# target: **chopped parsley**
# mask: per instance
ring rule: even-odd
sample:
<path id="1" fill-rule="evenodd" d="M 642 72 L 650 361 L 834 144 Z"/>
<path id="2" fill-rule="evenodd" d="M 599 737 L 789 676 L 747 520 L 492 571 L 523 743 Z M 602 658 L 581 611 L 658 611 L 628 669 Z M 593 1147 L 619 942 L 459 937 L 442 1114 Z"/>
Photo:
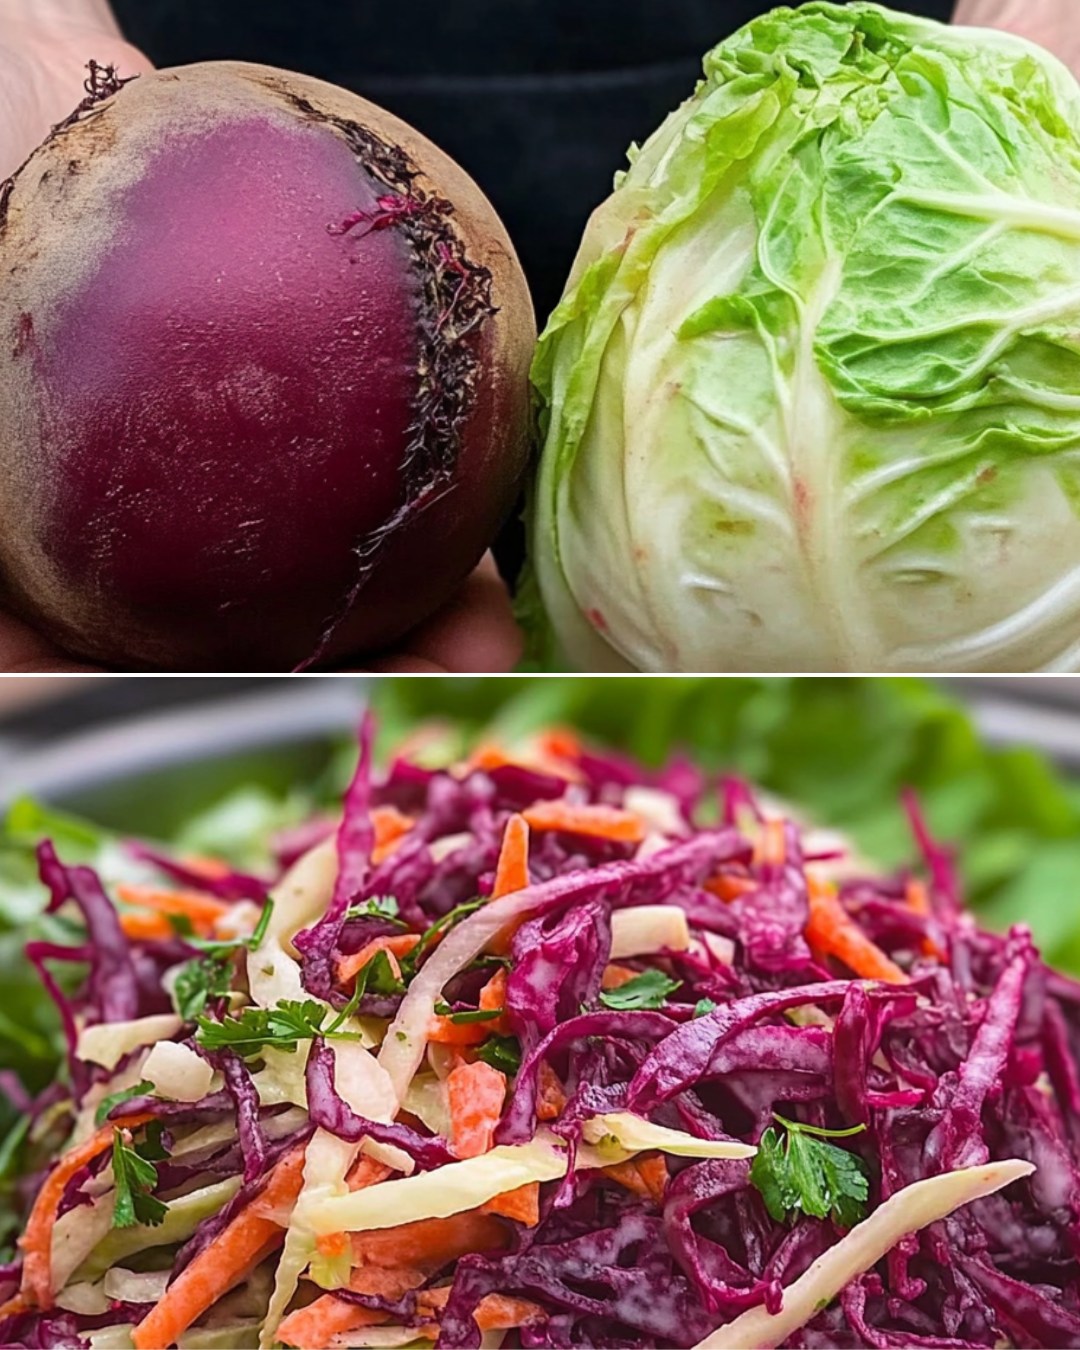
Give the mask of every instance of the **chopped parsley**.
<path id="1" fill-rule="evenodd" d="M 248 938 L 225 941 L 208 941 L 185 935 L 185 940 L 202 951 L 204 955 L 190 960 L 180 967 L 173 986 L 173 1002 L 178 1016 L 187 1021 L 196 1020 L 210 1002 L 228 995 L 231 990 L 234 971 L 232 963 L 236 953 L 241 950 L 254 951 L 260 946 L 265 936 L 273 911 L 273 900 L 267 899 L 254 930 Z"/>
<path id="2" fill-rule="evenodd" d="M 515 1076 L 520 1068 L 521 1058 L 520 1044 L 515 1037 L 494 1035 L 474 1050 L 477 1058 L 511 1077 Z"/>
<path id="3" fill-rule="evenodd" d="M 133 1098 L 153 1093 L 155 1089 L 151 1082 L 144 1080 L 131 1087 L 115 1092 L 104 1097 L 97 1108 L 95 1115 L 95 1124 L 101 1126 L 106 1120 L 111 1111 L 118 1105 Z"/>
<path id="4" fill-rule="evenodd" d="M 750 1169 L 750 1180 L 762 1196 L 767 1209 L 775 1221 L 782 1222 L 792 1217 L 796 1211 L 822 1219 L 829 1217 L 841 1229 L 850 1229 L 864 1217 L 870 1187 L 866 1167 L 859 1156 L 829 1143 L 829 1139 L 850 1137 L 864 1131 L 864 1124 L 844 1130 L 829 1130 L 799 1123 L 774 1114 L 783 1134 L 773 1125 L 764 1132 Z"/>
<path id="5" fill-rule="evenodd" d="M 285 1000 L 270 1008 L 247 1007 L 235 1016 L 228 1015 L 220 1021 L 204 1016 L 198 1016 L 196 1039 L 201 1046 L 211 1051 L 230 1050 L 244 1057 L 251 1057 L 268 1047 L 291 1053 L 295 1052 L 298 1042 L 322 1036 L 335 1036 L 340 1039 L 356 1039 L 355 1035 L 339 1031 L 359 1001 L 359 994 L 355 992 L 350 1002 L 333 1020 L 329 1026 L 324 1025 L 331 1010 L 316 1000 L 299 1001 Z"/>
<path id="6" fill-rule="evenodd" d="M 658 969 L 649 969 L 618 987 L 600 992 L 599 999 L 607 1008 L 620 1011 L 626 1010 L 659 1009 L 670 994 L 680 987 L 680 981 L 673 980 Z"/>
<path id="7" fill-rule="evenodd" d="M 125 1141 L 125 1131 L 114 1129 L 112 1160 L 115 1190 L 113 1228 L 125 1228 L 140 1224 L 156 1226 L 163 1221 L 168 1211 L 167 1205 L 151 1194 L 158 1180 L 154 1161 L 165 1159 L 168 1155 L 161 1143 L 161 1125 L 156 1121 L 157 1131 L 148 1131 L 147 1141 L 142 1145 L 133 1146 Z"/>
<path id="8" fill-rule="evenodd" d="M 438 1015 L 447 1017 L 452 1023 L 459 1024 L 477 1023 L 494 1020 L 501 1016 L 504 1010 L 500 1008 L 492 1009 L 468 1009 L 455 1012 L 450 1005 L 441 1002 L 436 1004 L 435 1011 Z"/>

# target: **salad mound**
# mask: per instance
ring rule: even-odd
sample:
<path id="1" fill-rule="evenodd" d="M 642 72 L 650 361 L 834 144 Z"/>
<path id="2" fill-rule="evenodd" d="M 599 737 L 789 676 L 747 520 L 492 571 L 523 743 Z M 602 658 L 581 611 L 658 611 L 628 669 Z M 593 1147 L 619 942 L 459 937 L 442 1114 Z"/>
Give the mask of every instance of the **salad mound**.
<path id="1" fill-rule="evenodd" d="M 555 730 L 510 747 L 485 742 L 464 761 L 432 767 L 433 743 L 420 734 L 377 768 L 370 717 L 339 819 L 319 818 L 278 838 L 276 876 L 242 874 L 217 860 L 136 847 L 149 880 L 106 887 L 91 867 L 67 864 L 47 839 L 37 849 L 50 909 L 78 935 L 71 946 L 35 940 L 26 949 L 60 1007 L 68 1048 L 66 1075 L 27 1106 L 25 1126 L 45 1163 L 28 1181 L 17 1259 L 0 1268 L 0 1344 L 152 1350 L 175 1346 L 701 1347 L 1048 1347 L 1080 1343 L 1080 985 L 1046 968 L 1025 927 L 992 935 L 965 913 L 951 858 L 907 802 L 921 861 L 912 872 L 883 877 L 735 781 L 712 782 L 683 759 L 656 773 Z M 86 975 L 74 996 L 56 969 L 72 961 Z"/>

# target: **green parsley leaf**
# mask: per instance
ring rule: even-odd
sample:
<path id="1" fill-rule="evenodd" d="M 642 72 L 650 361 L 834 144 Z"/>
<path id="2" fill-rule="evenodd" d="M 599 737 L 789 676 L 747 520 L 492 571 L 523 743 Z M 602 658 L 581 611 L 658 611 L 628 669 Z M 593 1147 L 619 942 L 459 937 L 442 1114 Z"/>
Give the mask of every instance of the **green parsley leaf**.
<path id="1" fill-rule="evenodd" d="M 869 1188 L 867 1170 L 861 1158 L 828 1142 L 829 1138 L 848 1137 L 861 1132 L 866 1126 L 836 1131 L 805 1125 L 774 1116 L 784 1128 L 783 1134 L 773 1125 L 765 1131 L 750 1169 L 750 1180 L 760 1193 L 771 1216 L 778 1222 L 787 1221 L 797 1210 L 820 1219 L 830 1217 L 839 1228 L 850 1229 L 864 1217 Z"/>
<path id="2" fill-rule="evenodd" d="M 151 1194 L 157 1183 L 157 1171 L 152 1161 L 142 1156 L 138 1150 L 125 1143 L 124 1134 L 120 1129 L 115 1129 L 112 1160 L 115 1189 L 114 1228 L 128 1228 L 138 1223 L 155 1226 L 164 1220 L 169 1207 Z"/>
<path id="3" fill-rule="evenodd" d="M 397 900 L 392 896 L 370 898 L 363 903 L 350 906 L 346 914 L 346 919 L 368 916 L 378 916 L 397 919 L 399 914 L 399 906 Z"/>
<path id="4" fill-rule="evenodd" d="M 493 1035 L 475 1050 L 476 1057 L 511 1077 L 517 1074 L 521 1061 L 521 1051 L 519 1042 L 515 1037 Z"/>
<path id="5" fill-rule="evenodd" d="M 324 1005 L 314 1000 L 301 1001 L 282 1001 L 272 1008 L 245 1007 L 237 1016 L 230 1015 L 219 1021 L 203 1016 L 198 1017 L 196 1038 L 201 1046 L 211 1050 L 231 1050 L 243 1056 L 252 1056 L 267 1046 L 294 1053 L 298 1041 L 319 1036 L 328 1011 Z"/>
<path id="6" fill-rule="evenodd" d="M 659 1009 L 669 994 L 680 987 L 680 981 L 673 980 L 657 969 L 650 969 L 614 989 L 601 991 L 599 995 L 600 1002 L 610 1009 L 621 1010 Z"/>
<path id="7" fill-rule="evenodd" d="M 401 961 L 402 970 L 411 978 L 417 969 L 421 958 L 440 935 L 446 932 L 487 903 L 486 897 L 480 897 L 474 900 L 460 904 L 450 911 L 424 932 L 416 946 Z"/>
<path id="8" fill-rule="evenodd" d="M 504 1009 L 486 1009 L 464 1010 L 455 1012 L 451 1005 L 441 1002 L 436 1004 L 435 1011 L 438 1015 L 448 1017 L 451 1022 L 457 1024 L 466 1024 L 483 1022 L 497 1019 L 502 1013 Z"/>
<path id="9" fill-rule="evenodd" d="M 106 1120 L 112 1109 L 119 1104 L 137 1097 L 154 1092 L 154 1086 L 151 1082 L 144 1080 L 133 1086 L 105 1096 L 100 1103 L 95 1113 L 95 1124 L 101 1126 Z"/>
<path id="10" fill-rule="evenodd" d="M 227 941 L 211 941 L 189 937 L 185 940 L 205 953 L 203 957 L 195 958 L 181 966 L 174 983 L 173 1001 L 177 1014 L 186 1021 L 195 1020 L 211 1000 L 227 996 L 231 990 L 234 973 L 233 960 L 237 952 L 243 950 L 254 951 L 261 945 L 273 912 L 274 902 L 267 898 L 256 926 L 249 937 Z"/>
<path id="11" fill-rule="evenodd" d="M 379 950 L 358 972 L 355 989 L 361 994 L 366 993 L 389 996 L 405 992 L 405 984 L 394 972 L 388 953 L 384 950 Z"/>
<path id="12" fill-rule="evenodd" d="M 173 1001 L 177 1014 L 185 1021 L 193 1021 L 202 1013 L 209 1001 L 229 995 L 233 973 L 231 961 L 208 957 L 190 960 L 180 968 L 173 986 Z"/>
<path id="13" fill-rule="evenodd" d="M 695 1005 L 693 1012 L 693 1016 L 695 1019 L 711 1012 L 718 1006 L 713 1000 L 706 998 L 701 998 Z"/>

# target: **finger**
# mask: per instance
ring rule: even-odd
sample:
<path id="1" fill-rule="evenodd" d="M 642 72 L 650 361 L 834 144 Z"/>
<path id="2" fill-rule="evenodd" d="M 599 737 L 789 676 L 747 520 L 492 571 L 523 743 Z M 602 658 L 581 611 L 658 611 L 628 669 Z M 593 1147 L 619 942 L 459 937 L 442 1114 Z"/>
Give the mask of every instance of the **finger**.
<path id="1" fill-rule="evenodd" d="M 493 556 L 488 553 L 457 595 L 446 607 L 407 638 L 401 655 L 429 662 L 437 668 L 451 672 L 504 673 L 513 669 L 520 657 L 523 644 L 522 634 L 514 619 L 508 589 L 499 574 Z"/>
<path id="2" fill-rule="evenodd" d="M 97 668 L 74 661 L 19 620 L 6 615 L 0 615 L 0 673 L 17 674 L 94 672 Z"/>

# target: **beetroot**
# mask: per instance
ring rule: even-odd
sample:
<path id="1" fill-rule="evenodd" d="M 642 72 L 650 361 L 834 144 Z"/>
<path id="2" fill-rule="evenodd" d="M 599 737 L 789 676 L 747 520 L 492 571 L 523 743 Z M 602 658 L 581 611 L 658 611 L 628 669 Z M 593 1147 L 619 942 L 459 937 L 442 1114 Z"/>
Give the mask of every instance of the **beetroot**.
<path id="1" fill-rule="evenodd" d="M 527 457 L 527 370 L 536 333 L 527 289 L 509 239 L 486 199 L 460 168 L 407 125 L 356 96 L 313 79 L 251 65 L 216 63 L 148 74 L 124 85 L 96 73 L 88 100 L 0 190 L 0 599 L 73 652 L 114 666 L 180 669 L 279 669 L 387 646 L 439 607 L 476 563 L 515 501 Z"/>

